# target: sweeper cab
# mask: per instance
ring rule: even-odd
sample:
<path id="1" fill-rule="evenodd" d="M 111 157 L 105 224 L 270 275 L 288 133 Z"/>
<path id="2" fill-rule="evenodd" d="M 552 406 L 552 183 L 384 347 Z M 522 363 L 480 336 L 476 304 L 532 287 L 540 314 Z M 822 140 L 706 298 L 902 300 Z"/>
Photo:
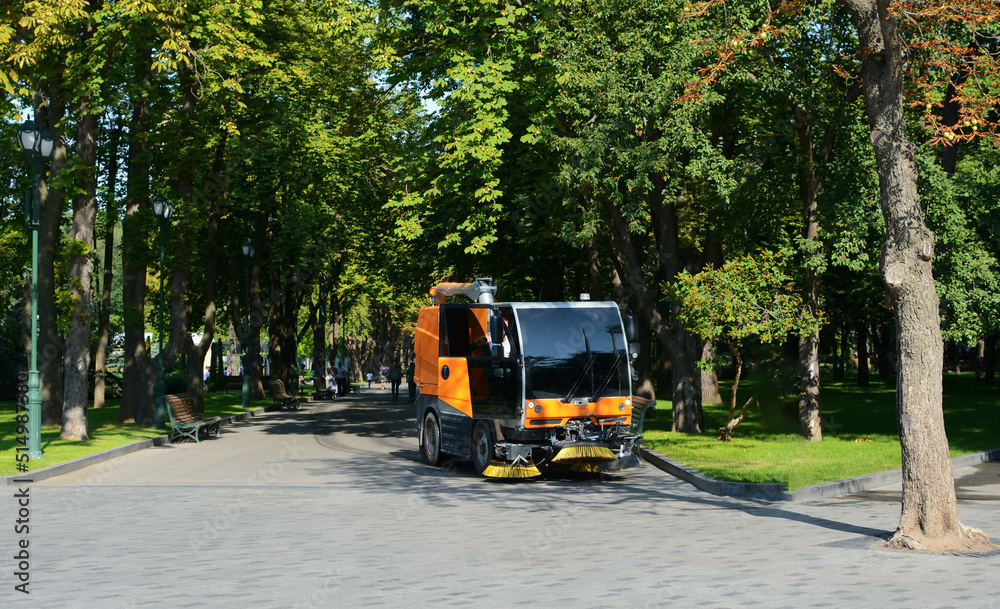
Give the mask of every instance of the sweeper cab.
<path id="1" fill-rule="evenodd" d="M 613 302 L 496 302 L 496 287 L 490 278 L 481 278 L 469 283 L 442 283 L 430 289 L 431 305 L 420 309 L 415 339 L 415 381 L 421 390 L 415 406 L 421 460 L 435 466 L 447 455 L 472 461 L 478 473 L 487 477 L 518 478 L 540 475 L 539 467 L 563 467 L 590 472 L 620 469 L 636 465 L 641 437 L 630 432 L 632 409 L 632 361 L 638 353 L 636 322 Z M 447 303 L 447 297 L 463 295 L 473 302 Z"/>

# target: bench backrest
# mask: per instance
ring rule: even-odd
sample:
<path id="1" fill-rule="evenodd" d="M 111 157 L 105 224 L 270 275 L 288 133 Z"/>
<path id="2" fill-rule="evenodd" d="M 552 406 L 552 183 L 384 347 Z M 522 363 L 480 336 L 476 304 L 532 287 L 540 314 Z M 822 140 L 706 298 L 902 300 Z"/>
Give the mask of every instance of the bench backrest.
<path id="1" fill-rule="evenodd" d="M 172 424 L 189 424 L 197 421 L 193 413 L 192 403 L 191 398 L 181 395 L 168 394 L 165 397 L 167 401 L 170 418 Z"/>
<path id="2" fill-rule="evenodd" d="M 277 397 L 288 397 L 286 393 L 284 388 L 283 381 L 279 380 L 271 380 L 270 385 L 272 394 Z"/>
<path id="3" fill-rule="evenodd" d="M 655 413 L 656 401 L 637 396 L 633 396 L 632 400 L 633 402 L 632 412 L 631 431 L 636 434 L 641 435 L 643 432 L 646 419 L 651 417 Z"/>

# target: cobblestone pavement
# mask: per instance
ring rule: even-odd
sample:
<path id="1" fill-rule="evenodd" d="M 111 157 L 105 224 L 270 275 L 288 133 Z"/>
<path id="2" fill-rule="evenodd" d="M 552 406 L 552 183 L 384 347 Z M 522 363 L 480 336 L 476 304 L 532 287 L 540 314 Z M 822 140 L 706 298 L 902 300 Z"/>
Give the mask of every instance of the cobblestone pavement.
<path id="1" fill-rule="evenodd" d="M 306 405 L 300 411 L 273 413 L 225 428 L 220 439 L 148 449 L 30 486 L 30 533 L 15 534 L 18 487 L 8 487 L 0 504 L 0 582 L 0 606 L 130 609 L 140 607 L 300 608 L 311 607 L 738 607 L 787 608 L 855 606 L 1000 609 L 997 553 L 983 556 L 929 555 L 878 550 L 875 542 L 895 528 L 899 515 L 898 492 L 890 487 L 862 494 L 800 504 L 755 502 L 710 496 L 650 466 L 602 478 L 552 478 L 516 483 L 478 479 L 466 463 L 432 468 L 419 463 L 410 405 L 387 401 L 388 393 L 374 389 L 357 396 Z M 1000 465 L 988 464 L 958 471 L 969 483 L 959 490 L 961 520 L 1000 540 Z M 30 596 L 15 591 L 18 541 L 29 539 Z"/>

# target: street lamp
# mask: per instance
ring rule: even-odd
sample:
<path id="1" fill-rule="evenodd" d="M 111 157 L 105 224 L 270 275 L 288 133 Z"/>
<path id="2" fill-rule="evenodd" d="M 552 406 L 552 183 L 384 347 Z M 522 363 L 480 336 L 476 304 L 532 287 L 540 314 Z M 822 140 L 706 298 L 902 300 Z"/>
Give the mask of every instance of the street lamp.
<path id="1" fill-rule="evenodd" d="M 159 274 L 158 336 L 157 372 L 154 388 L 154 429 L 161 430 L 165 428 L 165 374 L 163 362 L 164 304 L 164 263 L 165 253 L 164 234 L 166 221 L 170 218 L 174 209 L 174 203 L 162 195 L 155 195 L 151 201 L 155 215 L 160 219 L 160 251 Z"/>
<path id="2" fill-rule="evenodd" d="M 242 394 L 242 408 L 251 408 L 251 385 L 249 351 L 248 352 L 249 339 L 252 328 L 251 319 L 250 292 L 251 270 L 251 260 L 255 254 L 255 249 L 253 243 L 248 239 L 242 243 L 242 250 L 243 254 L 247 260 L 247 279 L 246 283 L 247 305 L 247 321 L 245 326 L 246 330 L 244 334 L 243 377 Z"/>
<path id="3" fill-rule="evenodd" d="M 51 158 L 55 142 L 49 131 L 44 128 L 39 129 L 30 119 L 19 125 L 17 137 L 18 143 L 28 158 L 32 172 L 32 188 L 25 196 L 25 209 L 26 221 L 32 231 L 31 327 L 31 350 L 27 397 L 28 415 L 28 459 L 43 459 L 40 441 L 41 415 L 42 397 L 40 391 L 40 378 L 38 368 L 38 276 L 40 203 L 39 185 L 43 162 Z"/>

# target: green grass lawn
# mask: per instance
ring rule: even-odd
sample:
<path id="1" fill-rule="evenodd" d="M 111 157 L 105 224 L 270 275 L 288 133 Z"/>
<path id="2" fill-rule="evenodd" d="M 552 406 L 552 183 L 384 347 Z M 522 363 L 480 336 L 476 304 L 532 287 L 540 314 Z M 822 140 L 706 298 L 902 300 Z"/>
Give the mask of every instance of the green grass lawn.
<path id="1" fill-rule="evenodd" d="M 117 423 L 119 400 L 110 400 L 105 408 L 88 410 L 90 440 L 79 442 L 59 439 L 60 426 L 43 426 L 41 432 L 41 447 L 44 458 L 30 461 L 30 470 L 34 470 L 141 440 L 166 434 L 168 431 L 157 431 L 148 426 Z M 18 443 L 16 437 L 15 407 L 13 402 L 0 402 L 0 477 L 17 473 L 15 456 Z M 240 392 L 225 393 L 217 392 L 207 395 L 205 405 L 205 417 L 218 416 L 223 418 L 242 412 Z M 253 402 L 254 408 L 270 405 L 270 399 Z M 170 422 L 168 417 L 166 424 L 169 431 Z"/>
<path id="2" fill-rule="evenodd" d="M 669 401 L 665 406 L 658 400 L 658 416 L 646 424 L 645 445 L 721 481 L 786 483 L 791 490 L 818 483 L 899 468 L 901 457 L 896 423 L 895 386 L 874 381 L 864 390 L 850 383 L 825 383 L 821 395 L 824 423 L 823 442 L 808 442 L 802 437 L 797 419 L 797 397 L 760 396 L 761 409 L 751 411 L 749 418 L 735 428 L 732 443 L 722 443 L 715 439 L 715 430 L 728 420 L 728 408 L 721 405 L 705 406 L 706 433 L 700 436 L 670 432 L 671 413 Z M 987 385 L 970 375 L 946 375 L 944 379 L 944 411 L 952 456 L 987 450 L 1000 446 L 1000 411 L 997 407 L 1000 387 Z M 756 383 L 743 381 L 740 387 L 740 405 L 758 390 Z M 728 399 L 729 383 L 722 386 L 723 397 Z"/>

